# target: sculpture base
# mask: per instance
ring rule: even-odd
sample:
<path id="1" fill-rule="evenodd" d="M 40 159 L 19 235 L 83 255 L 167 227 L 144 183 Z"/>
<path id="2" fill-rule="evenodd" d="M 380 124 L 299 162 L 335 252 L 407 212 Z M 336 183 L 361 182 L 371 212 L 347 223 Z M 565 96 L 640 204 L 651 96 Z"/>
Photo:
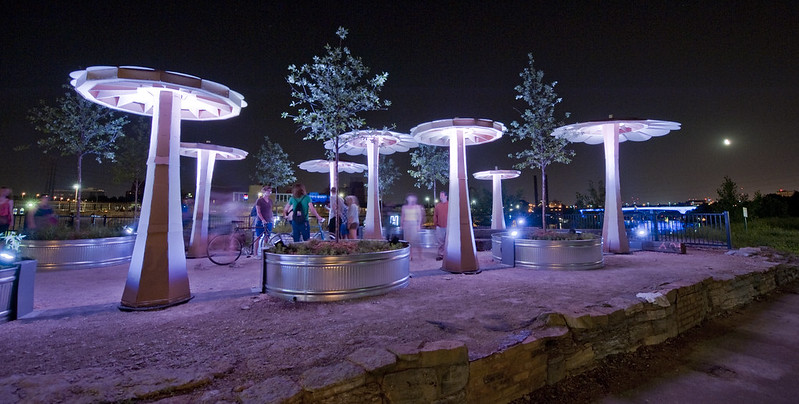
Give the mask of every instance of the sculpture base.
<path id="1" fill-rule="evenodd" d="M 187 302 L 194 298 L 193 294 L 192 296 L 181 298 L 174 301 L 161 304 L 155 303 L 154 305 L 142 306 L 129 306 L 123 303 L 119 303 L 118 310 L 128 312 L 139 311 L 152 311 L 165 309 L 174 306 L 182 304 Z"/>

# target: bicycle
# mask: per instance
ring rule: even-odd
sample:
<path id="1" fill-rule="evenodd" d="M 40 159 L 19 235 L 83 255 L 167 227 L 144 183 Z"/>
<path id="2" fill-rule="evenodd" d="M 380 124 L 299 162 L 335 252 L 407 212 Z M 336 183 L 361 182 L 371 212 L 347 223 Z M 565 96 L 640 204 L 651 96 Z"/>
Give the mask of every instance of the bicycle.
<path id="1" fill-rule="evenodd" d="M 285 234 L 274 234 L 267 232 L 259 239 L 254 235 L 254 227 L 242 227 L 243 221 L 232 221 L 233 229 L 231 233 L 220 234 L 213 237 L 209 242 L 207 246 L 207 254 L 210 261 L 218 265 L 229 265 L 236 261 L 243 254 L 248 258 L 257 254 L 265 248 L 270 248 L 275 244 L 285 239 Z"/>

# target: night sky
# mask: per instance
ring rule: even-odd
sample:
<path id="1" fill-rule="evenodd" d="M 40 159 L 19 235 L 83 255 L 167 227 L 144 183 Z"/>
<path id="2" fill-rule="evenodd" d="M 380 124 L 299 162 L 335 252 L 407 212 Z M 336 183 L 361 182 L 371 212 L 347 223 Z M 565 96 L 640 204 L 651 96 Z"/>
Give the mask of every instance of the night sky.
<path id="1" fill-rule="evenodd" d="M 365 114 L 370 127 L 396 126 L 396 131 L 407 132 L 421 122 L 456 117 L 490 118 L 507 124 L 520 118 L 514 88 L 531 51 L 547 82 L 557 81 L 556 90 L 563 100 L 558 113 L 571 112 L 565 123 L 606 119 L 608 115 L 678 121 L 683 129 L 642 143 L 626 142 L 619 147 L 623 202 L 654 203 L 712 197 L 727 174 L 749 194 L 799 188 L 799 73 L 799 7 L 796 2 L 597 1 L 449 2 L 256 2 L 247 6 L 229 2 L 73 2 L 18 2 L 2 11 L 2 52 L 0 56 L 0 137 L 2 148 L 0 183 L 30 194 L 43 191 L 48 177 L 39 148 L 16 152 L 11 148 L 34 141 L 39 136 L 24 116 L 41 98 L 50 103 L 62 93 L 71 71 L 97 65 L 135 65 L 186 73 L 221 83 L 243 94 L 248 104 L 239 117 L 222 121 L 182 123 L 182 141 L 214 143 L 256 152 L 265 134 L 282 145 L 295 163 L 324 157 L 321 142 L 304 141 L 291 120 L 279 118 L 282 111 L 289 111 L 289 88 L 285 81 L 288 65 L 309 63 L 328 43 L 337 44 L 336 27 L 345 26 L 350 34 L 345 44 L 376 73 L 386 71 L 390 74 L 382 95 L 394 103 L 388 110 Z M 554 165 L 549 169 L 550 198 L 568 202 L 604 176 L 603 147 L 575 144 L 576 157 L 570 165 Z M 505 137 L 493 143 L 468 148 L 470 185 L 488 188 L 491 184 L 471 178 L 473 172 L 495 168 L 510 169 L 514 161 L 506 155 L 524 146 Z M 218 162 L 213 184 L 246 189 L 255 163 L 249 159 L 241 162 Z M 84 168 L 84 187 L 104 188 L 111 195 L 121 195 L 125 186 L 111 182 L 107 164 L 89 163 Z M 75 158 L 61 158 L 54 186 L 68 190 L 75 181 Z M 504 182 L 506 191 L 523 190 L 532 201 L 533 170 L 525 170 L 522 177 Z M 314 191 L 326 190 L 327 175 L 297 170 L 297 177 Z M 182 157 L 183 190 L 193 192 L 195 161 Z M 418 192 L 407 174 L 386 201 L 400 200 L 407 191 Z M 403 172 L 409 167 L 408 153 L 393 155 Z M 365 162 L 365 157 L 344 157 L 349 160 Z"/>

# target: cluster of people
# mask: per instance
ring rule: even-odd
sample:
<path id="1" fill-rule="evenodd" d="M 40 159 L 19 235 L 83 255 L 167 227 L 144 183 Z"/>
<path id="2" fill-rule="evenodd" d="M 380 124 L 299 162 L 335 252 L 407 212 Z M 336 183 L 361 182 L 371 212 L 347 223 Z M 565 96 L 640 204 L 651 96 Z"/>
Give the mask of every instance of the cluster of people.
<path id="1" fill-rule="evenodd" d="M 49 204 L 50 199 L 48 195 L 42 195 L 35 209 L 30 210 L 24 222 L 24 228 L 27 230 L 44 229 L 56 225 L 58 220 L 54 208 Z M 14 227 L 14 202 L 12 196 L 12 190 L 7 187 L 0 187 L 0 235 Z"/>
<path id="2" fill-rule="evenodd" d="M 350 195 L 343 198 L 337 194 L 337 188 L 331 188 L 330 203 L 328 207 L 327 230 L 332 234 L 337 234 L 341 238 L 358 239 L 357 231 L 360 225 L 359 213 L 360 209 L 359 202 L 356 196 Z M 295 184 L 292 188 L 292 195 L 283 210 L 284 218 L 291 223 L 292 237 L 295 242 L 310 239 L 310 224 L 308 219 L 312 214 L 321 225 L 325 220 L 317 211 L 303 184 Z M 400 221 L 404 236 L 411 246 L 411 259 L 421 258 L 420 231 L 425 220 L 425 213 L 416 196 L 409 193 L 402 208 Z M 255 225 L 256 237 L 260 238 L 271 233 L 273 229 L 273 208 L 271 198 L 272 190 L 271 186 L 264 186 L 253 208 L 253 214 L 256 218 Z M 445 253 L 445 246 L 448 204 L 447 193 L 443 191 L 439 195 L 439 202 L 435 205 L 433 219 L 438 247 L 436 260 L 442 260 Z"/>
<path id="3" fill-rule="evenodd" d="M 359 212 L 360 207 L 357 197 L 353 195 L 349 195 L 343 198 L 337 194 L 337 190 L 334 186 L 331 190 L 331 196 L 330 203 L 328 207 L 329 214 L 328 221 L 328 231 L 334 235 L 337 229 L 340 238 L 358 239 L 357 230 L 360 225 Z"/>
<path id="4" fill-rule="evenodd" d="M 293 241 L 310 240 L 310 225 L 308 218 L 312 215 L 316 217 L 320 226 L 325 220 L 317 211 L 303 184 L 295 184 L 292 188 L 292 195 L 283 210 L 284 218 L 291 223 Z M 347 238 L 356 239 L 359 225 L 359 210 L 358 199 L 352 195 L 342 198 L 336 194 L 336 188 L 331 188 L 331 202 L 329 206 L 328 231 L 334 235 L 338 231 L 341 238 Z M 256 237 L 261 238 L 266 234 L 270 234 L 273 229 L 273 205 L 270 197 L 272 193 L 272 186 L 264 186 L 259 197 L 253 207 L 252 216 L 256 217 L 255 223 Z"/>

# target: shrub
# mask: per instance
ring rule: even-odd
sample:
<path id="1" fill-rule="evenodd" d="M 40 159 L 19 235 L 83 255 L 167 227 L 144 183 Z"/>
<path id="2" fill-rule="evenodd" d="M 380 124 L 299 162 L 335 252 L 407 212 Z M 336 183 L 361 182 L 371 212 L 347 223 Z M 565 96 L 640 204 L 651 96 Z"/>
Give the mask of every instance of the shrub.
<path id="1" fill-rule="evenodd" d="M 579 232 L 556 232 L 552 231 L 536 230 L 529 238 L 533 240 L 591 240 L 597 238 L 597 236 L 591 233 Z"/>
<path id="2" fill-rule="evenodd" d="M 101 226 L 85 228 L 78 232 L 75 231 L 74 228 L 64 225 L 59 225 L 35 230 L 27 230 L 24 232 L 29 240 L 60 240 L 83 239 L 101 238 L 123 236 L 121 227 L 111 227 Z"/>
<path id="3" fill-rule="evenodd" d="M 398 242 L 392 242 L 372 240 L 351 240 L 329 241 L 322 241 L 317 239 L 313 239 L 307 242 L 288 244 L 279 243 L 267 251 L 271 253 L 297 255 L 346 255 L 387 251 L 400 249 L 404 246 Z"/>

